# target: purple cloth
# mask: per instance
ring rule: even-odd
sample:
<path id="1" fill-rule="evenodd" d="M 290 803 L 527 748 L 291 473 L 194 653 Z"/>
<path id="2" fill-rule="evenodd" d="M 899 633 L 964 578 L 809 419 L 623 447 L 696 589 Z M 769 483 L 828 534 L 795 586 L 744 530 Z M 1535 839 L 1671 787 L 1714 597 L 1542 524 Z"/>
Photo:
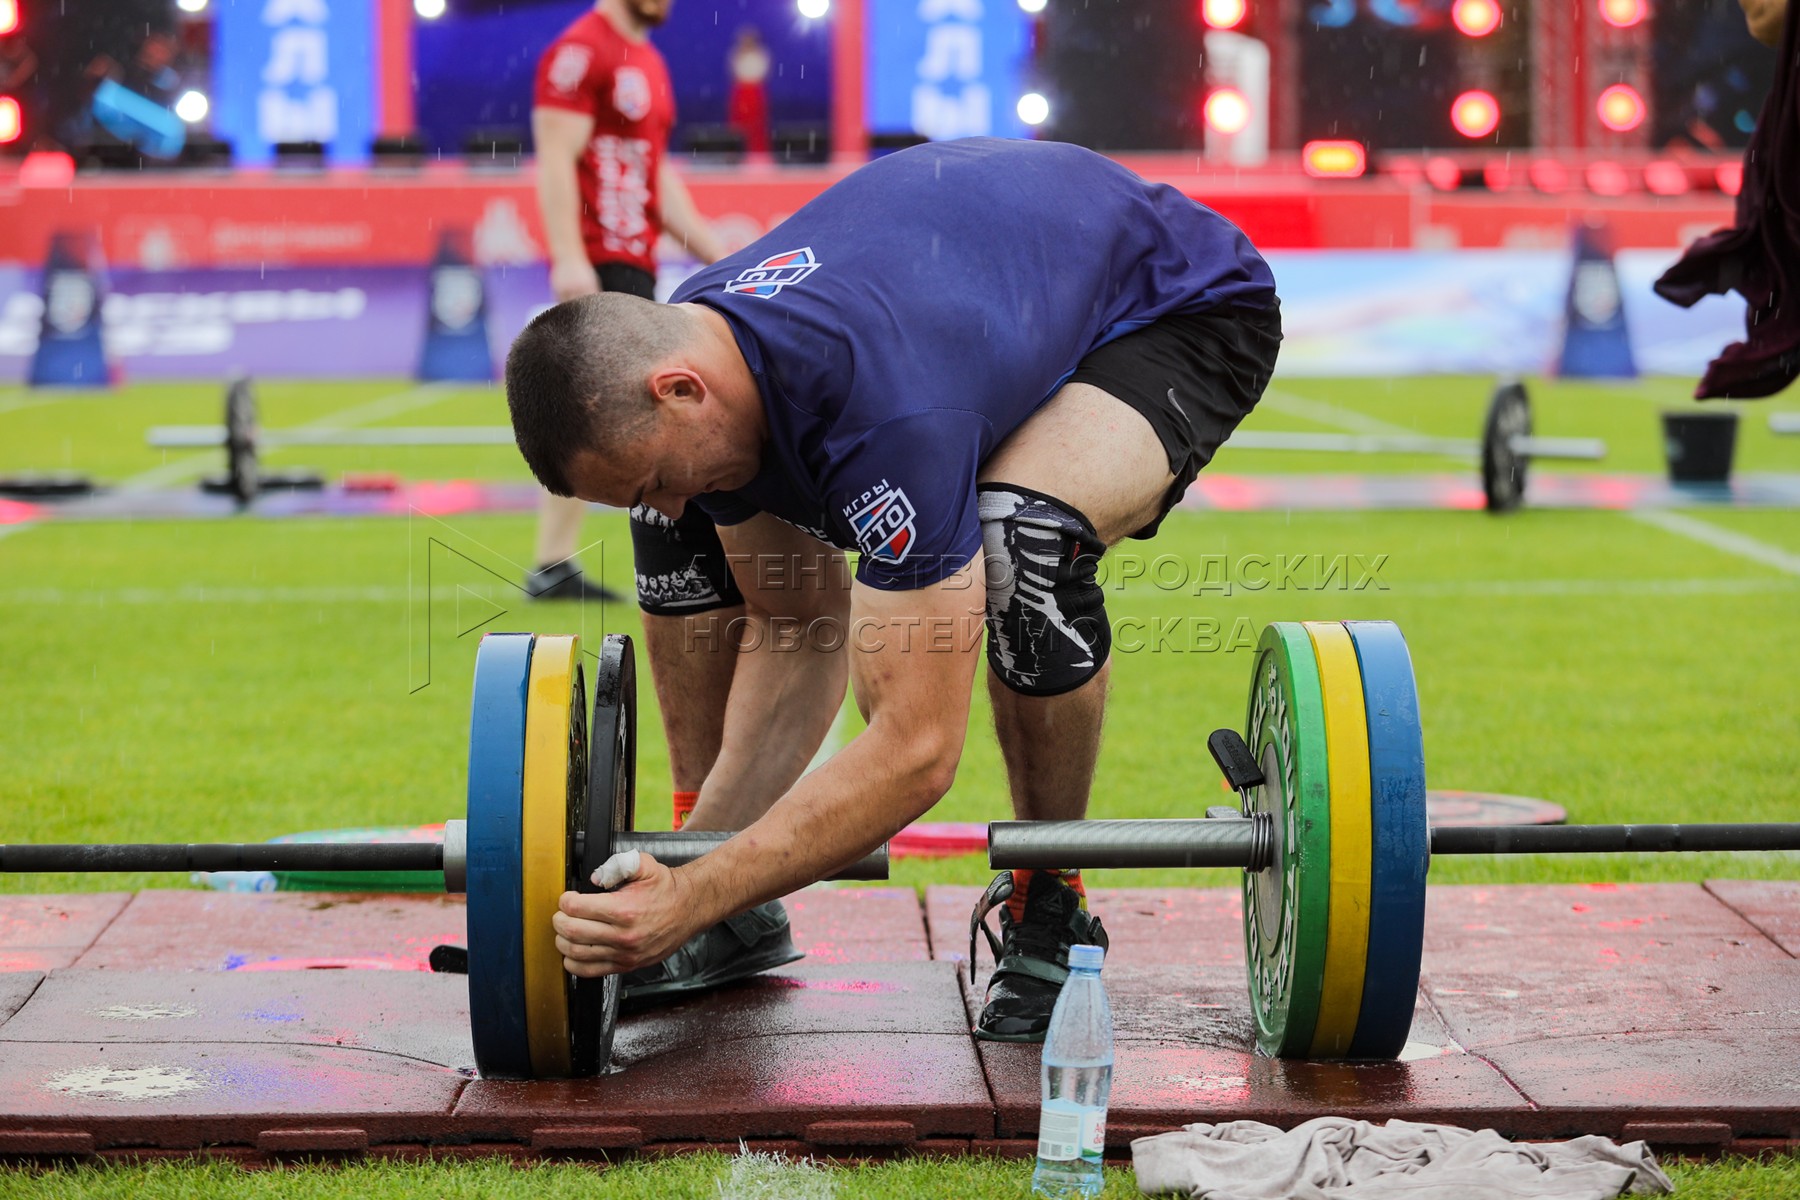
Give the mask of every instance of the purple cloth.
<path id="1" fill-rule="evenodd" d="M 1695 392 L 1697 398 L 1751 398 L 1771 396 L 1800 376 L 1800 16 L 1792 0 L 1780 45 L 1778 70 L 1745 155 L 1742 186 L 1736 202 L 1735 225 L 1699 239 L 1654 285 L 1659 296 L 1687 308 L 1707 294 L 1736 290 L 1748 300 L 1746 341 L 1730 344 L 1709 366 Z"/>

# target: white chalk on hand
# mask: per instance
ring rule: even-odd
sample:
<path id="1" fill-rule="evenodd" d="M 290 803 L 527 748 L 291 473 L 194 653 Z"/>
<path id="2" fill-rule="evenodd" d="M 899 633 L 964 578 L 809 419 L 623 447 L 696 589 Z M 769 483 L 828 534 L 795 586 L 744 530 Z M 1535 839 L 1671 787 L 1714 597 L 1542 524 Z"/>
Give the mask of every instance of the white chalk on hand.
<path id="1" fill-rule="evenodd" d="M 637 849 L 613 854 L 591 875 L 591 882 L 604 891 L 614 890 L 637 876 L 641 868 L 641 853 Z"/>

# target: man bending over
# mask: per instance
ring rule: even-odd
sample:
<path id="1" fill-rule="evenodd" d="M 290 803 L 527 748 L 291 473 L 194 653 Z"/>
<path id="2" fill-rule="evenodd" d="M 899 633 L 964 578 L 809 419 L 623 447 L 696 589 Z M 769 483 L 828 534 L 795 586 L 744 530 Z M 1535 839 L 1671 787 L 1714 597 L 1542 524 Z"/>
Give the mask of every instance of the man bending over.
<path id="1" fill-rule="evenodd" d="M 726 703 L 722 745 L 687 827 L 743 831 L 706 857 L 673 870 L 644 854 L 602 868 L 603 895 L 565 894 L 555 925 L 568 970 L 582 977 L 650 969 L 696 938 L 675 971 L 729 978 L 733 955 L 758 963 L 753 934 L 721 939 L 713 927 L 815 881 L 868 852 L 930 809 L 949 789 L 961 754 L 984 625 L 989 694 L 1018 819 L 1084 817 L 1100 739 L 1112 639 L 1094 569 L 1107 546 L 1149 536 L 1266 388 L 1281 336 L 1270 270 L 1241 232 L 1214 212 L 1088 151 L 1061 144 L 977 139 L 921 146 L 875 161 L 837 183 L 758 242 L 691 277 L 666 306 L 611 292 L 564 303 L 536 318 L 513 345 L 505 378 L 518 444 L 549 491 L 621 507 L 646 504 L 674 519 L 692 503 L 716 521 L 748 619 Z M 1106 942 L 1074 871 L 1001 874 L 977 911 L 1002 902 L 998 959 L 976 1032 L 989 1039 L 1041 1041 L 1073 942 Z M 868 727 L 818 769 L 800 778 L 840 705 L 848 676 Z M 732 636 L 694 620 L 697 640 Z"/>

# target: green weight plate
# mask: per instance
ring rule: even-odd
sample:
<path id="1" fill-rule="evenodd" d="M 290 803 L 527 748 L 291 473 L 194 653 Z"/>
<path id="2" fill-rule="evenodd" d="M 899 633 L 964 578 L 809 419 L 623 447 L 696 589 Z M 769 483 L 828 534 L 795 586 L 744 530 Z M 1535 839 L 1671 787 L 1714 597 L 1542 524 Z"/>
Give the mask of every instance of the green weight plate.
<path id="1" fill-rule="evenodd" d="M 1250 692 L 1246 742 L 1259 761 L 1266 781 L 1251 792 L 1250 811 L 1267 811 L 1273 816 L 1276 850 L 1273 866 L 1244 876 L 1244 922 L 1249 983 L 1258 1043 L 1267 1054 L 1283 1057 L 1305 1057 L 1311 1045 L 1324 984 L 1330 898 L 1330 800 L 1326 735 L 1322 690 L 1311 638 L 1300 623 L 1276 622 L 1266 627 L 1259 641 Z"/>

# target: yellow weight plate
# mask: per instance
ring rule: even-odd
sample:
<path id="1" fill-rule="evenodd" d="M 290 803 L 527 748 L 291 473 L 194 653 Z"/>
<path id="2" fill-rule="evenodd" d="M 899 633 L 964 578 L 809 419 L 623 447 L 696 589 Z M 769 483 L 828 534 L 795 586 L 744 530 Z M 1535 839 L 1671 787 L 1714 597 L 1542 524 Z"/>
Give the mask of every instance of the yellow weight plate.
<path id="1" fill-rule="evenodd" d="M 539 636 L 532 655 L 527 702 L 523 783 L 521 873 L 526 1031 L 534 1078 L 567 1077 L 572 1071 L 568 975 L 556 946 L 552 920 L 568 882 L 568 824 L 573 713 L 586 707 L 578 695 L 580 674 L 578 638 Z"/>
<path id="2" fill-rule="evenodd" d="M 1372 829 L 1370 787 L 1370 753 L 1361 672 L 1354 644 L 1343 624 L 1336 622 L 1304 622 L 1317 658 L 1324 701 L 1331 817 L 1331 881 L 1324 984 L 1310 1052 L 1315 1059 L 1346 1056 L 1358 1024 L 1367 956 L 1372 869 Z"/>

